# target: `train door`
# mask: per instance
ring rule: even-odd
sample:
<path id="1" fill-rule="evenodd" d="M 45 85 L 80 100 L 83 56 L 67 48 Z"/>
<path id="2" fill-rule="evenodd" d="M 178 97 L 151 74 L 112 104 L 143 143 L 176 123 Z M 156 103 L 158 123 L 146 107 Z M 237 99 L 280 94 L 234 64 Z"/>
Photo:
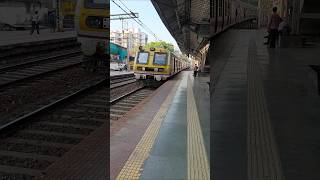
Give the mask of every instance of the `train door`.
<path id="1" fill-rule="evenodd" d="M 217 32 L 218 24 L 218 1 L 220 0 L 212 0 L 214 1 L 215 13 L 215 32 Z"/>
<path id="2" fill-rule="evenodd" d="M 170 62 L 170 74 L 173 75 L 174 73 L 174 61 L 175 57 L 172 55 L 171 54 L 169 58 Z"/>
<path id="3" fill-rule="evenodd" d="M 216 24 L 215 26 L 216 22 L 215 19 L 216 15 L 215 14 L 216 12 L 215 7 L 216 9 L 215 4 L 215 0 L 210 0 L 210 34 L 214 34 L 216 30 L 215 27 L 216 29 Z"/>
<path id="4" fill-rule="evenodd" d="M 173 58 L 173 73 L 177 72 L 176 71 L 176 58 Z"/>
<path id="5" fill-rule="evenodd" d="M 222 17 L 222 21 L 221 30 L 224 29 L 225 21 L 225 3 L 224 2 L 226 1 L 222 0 L 221 1 L 221 5 Z"/>
<path id="6" fill-rule="evenodd" d="M 226 25 L 230 24 L 229 23 L 229 16 L 228 14 L 229 10 L 228 12 L 229 4 L 229 0 L 225 0 L 225 13 L 226 21 Z"/>
<path id="7" fill-rule="evenodd" d="M 218 24 L 217 22 L 218 26 L 218 31 L 221 31 L 222 30 L 223 22 L 223 0 L 218 0 Z"/>

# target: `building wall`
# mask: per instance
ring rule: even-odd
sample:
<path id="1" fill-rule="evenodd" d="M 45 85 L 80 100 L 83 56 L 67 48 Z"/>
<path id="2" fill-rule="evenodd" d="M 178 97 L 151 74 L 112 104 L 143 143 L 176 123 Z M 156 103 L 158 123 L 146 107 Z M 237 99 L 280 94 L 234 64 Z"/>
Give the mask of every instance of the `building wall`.
<path id="1" fill-rule="evenodd" d="M 52 3 L 51 3 L 47 0 L 39 0 L 35 2 L 36 1 L 28 0 L 16 0 L 12 1 L 8 0 L 0 0 L 0 22 L 2 22 L 10 24 L 28 24 L 32 23 L 30 21 L 32 13 L 36 10 L 38 11 L 40 16 L 41 24 L 46 24 L 46 20 L 48 9 L 49 8 L 51 7 Z"/>
<path id="2" fill-rule="evenodd" d="M 128 50 L 129 56 L 135 56 L 135 50 L 140 46 L 144 46 L 147 44 L 148 40 L 148 35 L 145 33 L 140 31 L 140 29 L 130 28 L 123 30 L 123 33 L 121 30 L 111 31 L 110 36 L 111 42 L 122 46 L 127 48 Z"/>

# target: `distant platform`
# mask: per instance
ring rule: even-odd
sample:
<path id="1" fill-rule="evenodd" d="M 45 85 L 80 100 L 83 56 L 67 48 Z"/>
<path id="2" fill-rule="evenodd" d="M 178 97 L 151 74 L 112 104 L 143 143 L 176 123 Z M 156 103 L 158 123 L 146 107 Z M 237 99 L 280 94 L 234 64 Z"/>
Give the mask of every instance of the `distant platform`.
<path id="1" fill-rule="evenodd" d="M 54 40 L 70 38 L 76 38 L 76 33 L 75 31 L 71 31 L 59 32 L 51 33 L 49 29 L 40 29 L 40 34 L 38 35 L 36 31 L 31 36 L 30 31 L 31 30 L 19 31 L 0 31 L 0 38 L 1 36 L 0 42 L 0 46 L 1 48 L 5 47 L 9 48 L 13 46 L 20 45 L 27 45 L 31 43 L 44 42 L 42 41 Z"/>
<path id="2" fill-rule="evenodd" d="M 133 71 L 110 71 L 110 75 L 111 77 L 114 76 L 118 76 L 128 74 L 133 74 Z"/>

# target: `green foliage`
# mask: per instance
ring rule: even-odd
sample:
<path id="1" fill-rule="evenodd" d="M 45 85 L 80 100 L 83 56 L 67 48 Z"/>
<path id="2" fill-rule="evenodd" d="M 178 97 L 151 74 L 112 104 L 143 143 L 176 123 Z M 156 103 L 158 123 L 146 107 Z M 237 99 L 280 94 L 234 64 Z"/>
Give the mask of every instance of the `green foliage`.
<path id="1" fill-rule="evenodd" d="M 170 43 L 168 43 L 164 41 L 157 41 L 153 42 L 149 42 L 145 47 L 147 49 L 152 47 L 157 48 L 163 48 L 168 50 L 172 52 L 174 51 L 174 45 Z"/>

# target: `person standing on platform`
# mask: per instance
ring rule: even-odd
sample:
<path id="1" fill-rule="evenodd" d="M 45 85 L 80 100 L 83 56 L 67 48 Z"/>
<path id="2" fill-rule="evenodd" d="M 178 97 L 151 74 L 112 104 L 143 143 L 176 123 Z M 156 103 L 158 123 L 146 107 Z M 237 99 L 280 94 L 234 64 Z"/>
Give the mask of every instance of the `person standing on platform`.
<path id="1" fill-rule="evenodd" d="M 268 25 L 268 29 L 270 41 L 270 48 L 275 48 L 277 37 L 278 39 L 278 32 L 279 24 L 281 23 L 281 19 L 279 15 L 277 13 L 277 7 L 274 7 L 273 10 L 273 12 L 270 18 Z"/>
<path id="2" fill-rule="evenodd" d="M 194 77 L 196 77 L 198 72 L 198 67 L 199 66 L 195 65 L 194 70 Z"/>
<path id="3" fill-rule="evenodd" d="M 31 19 L 32 21 L 32 25 L 31 36 L 36 28 L 37 31 L 37 34 L 39 34 L 39 18 L 40 20 L 38 13 L 38 11 L 34 11 L 36 12 L 32 15 Z"/>
<path id="4" fill-rule="evenodd" d="M 278 32 L 279 30 L 279 35 L 282 36 L 289 35 L 291 31 L 291 29 L 286 20 L 286 18 L 283 18 L 283 20 L 279 25 Z"/>
<path id="5" fill-rule="evenodd" d="M 124 71 L 125 71 L 129 70 L 127 68 L 127 64 L 125 64 L 124 67 Z"/>
<path id="6" fill-rule="evenodd" d="M 51 10 L 53 11 L 49 11 L 48 16 L 48 23 L 50 28 L 50 32 L 55 32 L 56 26 L 56 21 L 55 21 L 56 19 L 55 10 Z"/>

